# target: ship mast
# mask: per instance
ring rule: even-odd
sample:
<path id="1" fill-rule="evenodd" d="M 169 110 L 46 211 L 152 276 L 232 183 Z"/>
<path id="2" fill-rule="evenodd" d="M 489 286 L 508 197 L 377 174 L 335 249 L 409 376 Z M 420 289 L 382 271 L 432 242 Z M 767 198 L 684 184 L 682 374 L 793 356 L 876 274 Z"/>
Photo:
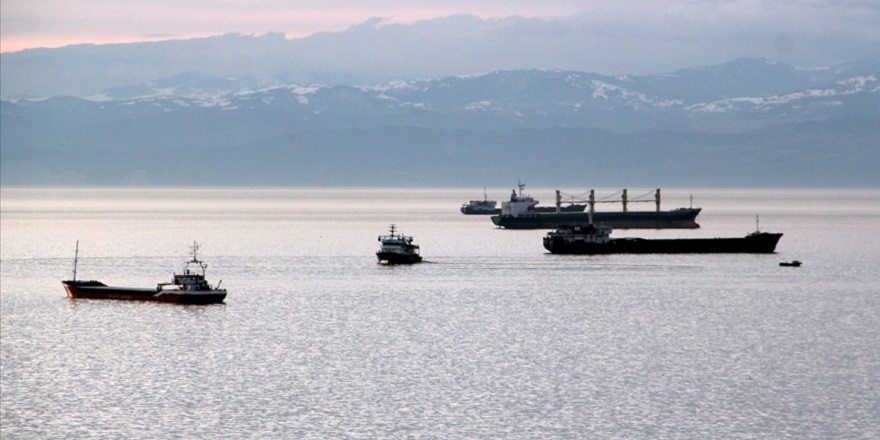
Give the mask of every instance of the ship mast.
<path id="1" fill-rule="evenodd" d="M 191 250 L 191 254 L 193 258 L 190 262 L 198 262 L 197 254 L 199 247 L 198 243 L 195 240 L 190 248 Z"/>
<path id="2" fill-rule="evenodd" d="M 77 268 L 78 258 L 78 239 L 76 242 L 75 255 L 75 257 L 73 269 L 73 281 L 76 281 Z"/>
<path id="3" fill-rule="evenodd" d="M 197 258 L 197 253 L 200 247 L 198 242 L 194 241 L 192 246 L 190 246 L 191 251 L 192 259 L 186 263 L 184 270 L 185 274 L 189 274 L 189 265 L 194 263 L 199 266 L 202 272 L 202 276 L 205 276 L 206 272 L 207 264 Z"/>

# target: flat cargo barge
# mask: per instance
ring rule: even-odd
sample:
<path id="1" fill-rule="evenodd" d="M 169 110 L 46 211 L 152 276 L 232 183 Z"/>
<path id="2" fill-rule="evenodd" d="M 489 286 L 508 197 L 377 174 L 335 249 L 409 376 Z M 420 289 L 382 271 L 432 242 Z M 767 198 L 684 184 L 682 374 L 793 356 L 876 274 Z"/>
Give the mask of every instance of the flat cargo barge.
<path id="1" fill-rule="evenodd" d="M 783 234 L 756 231 L 743 237 L 703 238 L 654 239 L 636 238 L 610 238 L 611 229 L 605 225 L 596 225 L 591 224 L 583 226 L 579 225 L 564 227 L 548 233 L 543 239 L 544 248 L 554 254 L 581 254 L 586 255 L 609 254 L 683 254 L 690 253 L 697 254 L 720 253 L 773 253 L 779 240 Z"/>

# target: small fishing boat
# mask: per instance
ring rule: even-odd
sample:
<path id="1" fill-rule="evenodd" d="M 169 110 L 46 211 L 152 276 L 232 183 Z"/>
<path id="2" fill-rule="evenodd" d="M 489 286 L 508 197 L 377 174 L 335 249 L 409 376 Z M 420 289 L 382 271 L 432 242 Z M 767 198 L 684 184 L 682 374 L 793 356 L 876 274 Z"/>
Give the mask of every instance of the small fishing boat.
<path id="1" fill-rule="evenodd" d="M 183 272 L 179 274 L 174 274 L 171 283 L 158 283 L 155 288 L 116 287 L 107 285 L 102 282 L 94 280 L 76 280 L 78 257 L 78 242 L 77 242 L 73 274 L 73 279 L 62 281 L 68 297 L 73 298 L 127 300 L 165 302 L 187 304 L 199 304 L 220 303 L 224 301 L 228 291 L 219 288 L 222 281 L 215 288 L 207 282 L 205 276 L 207 265 L 197 257 L 199 246 L 195 241 L 191 249 L 192 259 L 186 262 Z"/>

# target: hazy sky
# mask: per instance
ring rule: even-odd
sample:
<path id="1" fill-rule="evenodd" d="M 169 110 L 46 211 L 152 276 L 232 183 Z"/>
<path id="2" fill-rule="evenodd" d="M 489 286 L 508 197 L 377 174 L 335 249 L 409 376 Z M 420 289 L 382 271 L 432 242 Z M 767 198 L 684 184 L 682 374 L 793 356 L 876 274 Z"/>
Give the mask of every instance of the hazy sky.
<path id="1" fill-rule="evenodd" d="M 469 14 L 484 18 L 500 18 L 515 15 L 531 18 L 588 20 L 598 26 L 597 32 L 607 32 L 618 24 L 625 29 L 642 29 L 653 34 L 650 38 L 708 38 L 707 43 L 723 45 L 722 39 L 739 33 L 779 31 L 774 43 L 780 52 L 794 50 L 797 42 L 824 38 L 832 40 L 880 43 L 880 0 L 870 0 L 558 0 L 539 2 L 532 0 L 265 0 L 258 1 L 242 0 L 3 0 L 0 5 L 0 51 L 7 52 L 36 47 L 55 47 L 83 43 L 114 43 L 211 36 L 228 33 L 261 34 L 268 32 L 283 32 L 290 38 L 302 37 L 321 31 L 341 31 L 374 17 L 383 17 L 390 23 L 405 23 L 457 14 Z"/>
<path id="2" fill-rule="evenodd" d="M 494 57 L 510 57 L 498 66 L 587 68 L 604 73 L 660 72 L 666 69 L 721 62 L 741 57 L 761 57 L 806 67 L 826 66 L 858 59 L 880 57 L 880 0 L 554 0 L 546 3 L 527 0 L 157 0 L 1 0 L 0 5 L 0 51 L 9 52 L 38 47 L 56 47 L 84 43 L 105 44 L 215 36 L 230 33 L 257 35 L 282 32 L 289 38 L 302 38 L 318 32 L 342 32 L 378 17 L 380 26 L 406 25 L 464 13 L 485 19 L 487 28 L 502 29 L 485 35 L 505 39 L 507 48 L 545 42 L 548 51 L 519 54 L 491 52 Z M 530 20 L 512 26 L 499 19 L 519 16 Z"/>
<path id="3" fill-rule="evenodd" d="M 464 13 L 486 18 L 497 18 L 515 15 L 530 17 L 556 17 L 603 9 L 604 1 L 555 0 L 551 2 L 538 2 L 522 0 L 468 0 L 259 0 L 150 0 L 3 0 L 0 4 L 0 34 L 3 52 L 39 47 L 56 47 L 80 43 L 113 43 L 210 36 L 228 33 L 261 34 L 269 32 L 283 32 L 290 38 L 303 37 L 320 31 L 340 31 L 374 17 L 384 17 L 391 23 L 411 23 L 415 21 Z"/>

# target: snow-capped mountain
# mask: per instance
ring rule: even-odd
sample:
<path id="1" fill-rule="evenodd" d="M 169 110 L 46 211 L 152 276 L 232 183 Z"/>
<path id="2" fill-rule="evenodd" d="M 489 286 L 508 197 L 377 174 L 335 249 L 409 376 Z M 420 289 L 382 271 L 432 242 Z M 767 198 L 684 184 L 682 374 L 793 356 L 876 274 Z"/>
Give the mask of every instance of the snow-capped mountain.
<path id="1" fill-rule="evenodd" d="M 665 75 L 613 77 L 574 71 L 548 70 L 516 70 L 414 81 L 393 81 L 364 86 L 297 84 L 261 88 L 256 80 L 186 75 L 146 84 L 112 88 L 86 98 L 2 101 L 3 183 L 26 183 L 41 175 L 50 181 L 62 173 L 73 173 L 72 180 L 84 183 L 121 182 L 131 175 L 144 176 L 148 183 L 189 184 L 160 161 L 177 155 L 188 162 L 205 161 L 205 170 L 226 170 L 222 179 L 204 172 L 205 182 L 235 182 L 239 184 L 296 184 L 330 179 L 342 184 L 387 184 L 414 178 L 431 180 L 425 184 L 444 184 L 444 174 L 454 182 L 470 181 L 481 186 L 519 167 L 533 172 L 576 179 L 586 158 L 605 157 L 602 173 L 615 163 L 625 168 L 605 177 L 629 174 L 630 165 L 642 163 L 652 172 L 635 172 L 634 177 L 656 176 L 682 184 L 701 179 L 721 179 L 720 185 L 736 182 L 738 177 L 792 185 L 837 160 L 841 172 L 827 175 L 827 184 L 841 184 L 840 176 L 861 185 L 877 179 L 880 121 L 880 70 L 873 61 L 809 70 L 754 59 L 743 59 L 716 66 L 681 70 Z M 376 178 L 390 162 L 401 172 L 397 178 Z M 780 156 L 781 148 L 811 153 L 795 157 Z M 496 167 L 474 167 L 469 161 L 477 158 Z M 695 168 L 684 173 L 681 163 Z M 70 165 L 95 158 L 82 166 Z"/>
<path id="2" fill-rule="evenodd" d="M 636 77 L 611 77 L 581 72 L 550 70 L 501 71 L 478 75 L 417 81 L 393 81 L 371 86 L 321 85 L 291 85 L 259 89 L 254 82 L 189 75 L 165 79 L 156 83 L 111 89 L 84 99 L 93 103 L 79 105 L 107 118 L 133 117 L 138 113 L 185 113 L 211 109 L 252 115 L 256 113 L 283 114 L 288 123 L 319 128 L 362 126 L 373 124 L 433 126 L 448 128 L 527 128 L 572 127 L 598 128 L 629 132 L 657 129 L 707 128 L 700 122 L 722 119 L 751 127 L 771 125 L 775 123 L 824 119 L 843 113 L 876 115 L 880 73 L 860 73 L 847 77 L 843 68 L 806 71 L 761 60 L 743 59 L 720 66 L 683 70 L 671 74 Z M 15 100 L 14 106 L 51 109 L 71 100 L 55 98 L 35 101 Z"/>

